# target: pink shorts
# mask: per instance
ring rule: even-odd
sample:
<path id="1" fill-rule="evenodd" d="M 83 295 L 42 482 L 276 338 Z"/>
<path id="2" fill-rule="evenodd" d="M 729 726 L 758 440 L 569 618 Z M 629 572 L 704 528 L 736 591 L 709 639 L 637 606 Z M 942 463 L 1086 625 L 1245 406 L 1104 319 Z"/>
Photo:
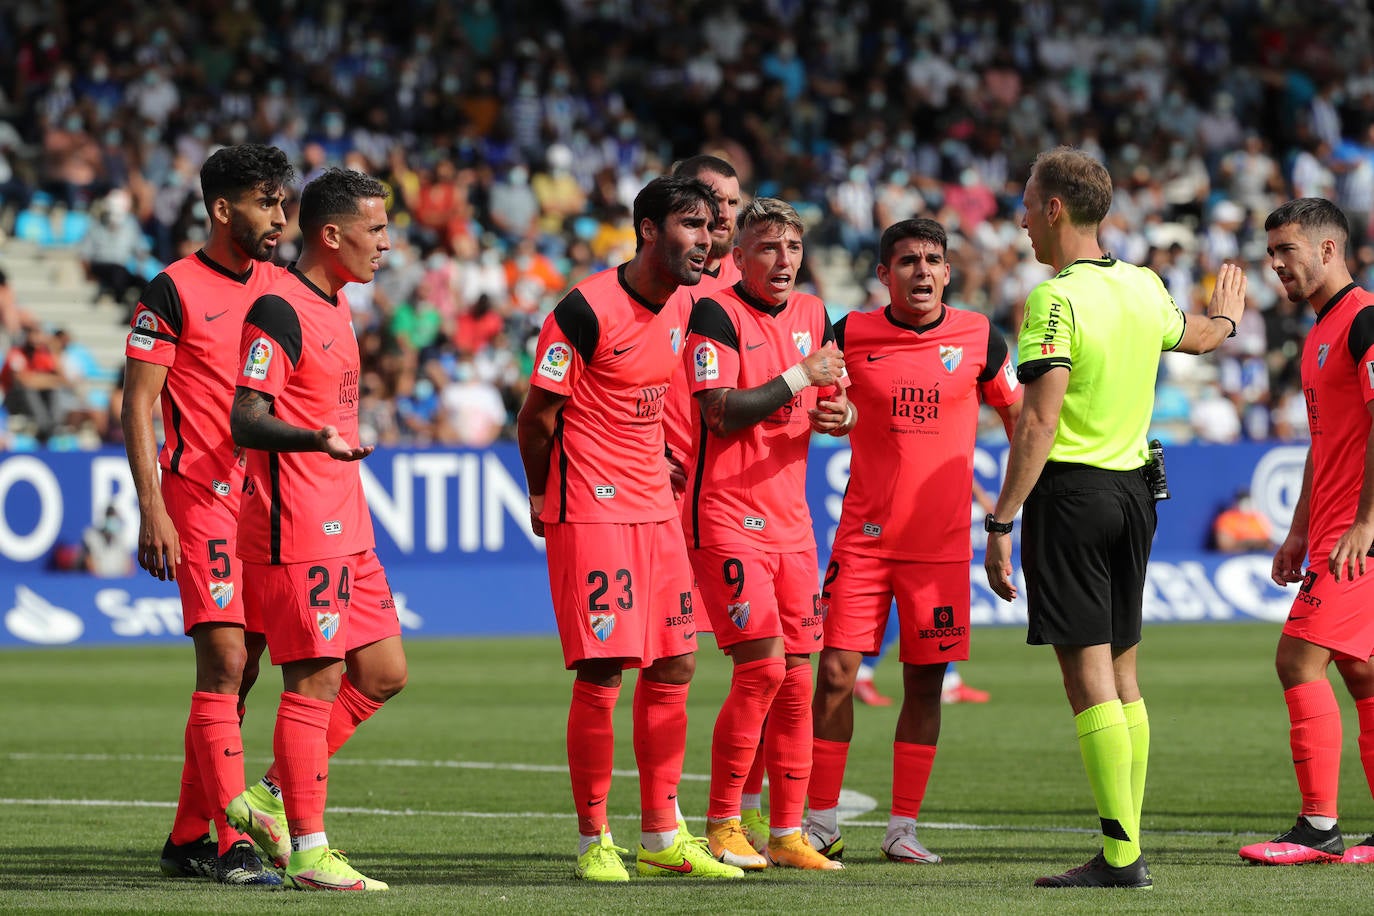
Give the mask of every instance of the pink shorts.
<path id="1" fill-rule="evenodd" d="M 237 555 L 237 514 L 240 496 L 237 491 L 221 495 L 208 486 L 192 482 L 177 474 L 164 471 L 161 481 L 161 491 L 169 517 L 178 534 L 182 558 L 176 570 L 176 581 L 180 592 L 184 632 L 189 634 L 196 625 L 213 623 L 237 625 L 250 632 L 263 633 L 262 617 L 246 610 L 243 598 L 243 578 Z"/>
<path id="2" fill-rule="evenodd" d="M 1335 581 L 1327 567 L 1308 567 L 1282 632 L 1286 635 L 1306 641 L 1330 650 L 1337 655 L 1363 661 L 1374 655 L 1374 614 L 1369 613 L 1374 604 L 1374 570 L 1350 580 Z"/>
<path id="3" fill-rule="evenodd" d="M 320 561 L 285 564 L 244 564 L 246 586 L 244 600 L 250 613 L 259 608 L 272 661 L 276 665 L 306 659 L 342 659 L 350 651 L 400 634 L 400 626 L 392 593 L 383 568 L 374 551 L 370 549 L 354 555 Z"/>
<path id="4" fill-rule="evenodd" d="M 782 636 L 785 653 L 803 655 L 819 651 L 824 633 L 815 549 L 786 553 L 770 553 L 747 547 L 714 546 L 690 551 L 692 565 L 717 643 L 724 651 L 741 642 Z"/>
<path id="5" fill-rule="evenodd" d="M 970 645 L 970 575 L 968 562 L 930 563 L 879 558 L 842 550 L 833 553 L 825 575 L 821 603 L 825 613 L 825 646 L 831 648 L 874 654 L 880 649 L 894 597 L 897 603 L 900 632 L 900 660 L 906 664 L 923 665 L 968 660 Z"/>
<path id="6" fill-rule="evenodd" d="M 625 667 L 646 667 L 657 660 L 695 652 L 697 627 L 691 574 L 679 520 L 672 519 L 660 522 L 636 523 L 546 523 L 545 530 L 550 586 L 566 667 L 588 659 L 624 659 Z"/>

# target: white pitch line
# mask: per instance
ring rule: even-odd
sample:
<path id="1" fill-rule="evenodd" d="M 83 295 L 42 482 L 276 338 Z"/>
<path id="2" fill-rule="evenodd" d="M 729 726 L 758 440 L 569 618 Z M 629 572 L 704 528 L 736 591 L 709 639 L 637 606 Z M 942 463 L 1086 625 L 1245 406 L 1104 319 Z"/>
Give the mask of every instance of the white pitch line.
<path id="1" fill-rule="evenodd" d="M 330 766 L 360 766 L 482 770 L 566 774 L 568 766 L 475 761 L 372 758 L 331 758 Z M 420 816 L 480 819 L 528 818 L 571 819 L 574 815 L 567 813 L 442 811 L 405 809 L 401 810 L 329 806 L 330 812 L 386 816 Z M 181 756 L 128 754 L 76 754 L 3 752 L 0 758 L 15 761 L 120 762 L 182 763 Z M 0 798 L 0 806 L 10 806 L 175 807 L 175 802 L 132 800 Z M 987 831 L 1092 834 L 1099 832 L 1089 828 L 1012 825 L 985 825 L 957 822 L 921 821 L 922 828 L 968 831 Z M 847 789 L 842 791 L 840 822 L 853 827 L 887 827 L 886 821 L 856 820 L 877 807 L 876 799 Z M 1142 833 L 1159 835 L 1228 837 L 1249 835 L 1233 831 L 1147 830 Z M 707 775 L 682 773 L 681 781 L 710 781 Z M 614 776 L 637 779 L 637 770 L 614 770 Z M 638 819 L 639 814 L 610 815 L 618 819 Z M 704 819 L 688 817 L 688 821 Z"/>

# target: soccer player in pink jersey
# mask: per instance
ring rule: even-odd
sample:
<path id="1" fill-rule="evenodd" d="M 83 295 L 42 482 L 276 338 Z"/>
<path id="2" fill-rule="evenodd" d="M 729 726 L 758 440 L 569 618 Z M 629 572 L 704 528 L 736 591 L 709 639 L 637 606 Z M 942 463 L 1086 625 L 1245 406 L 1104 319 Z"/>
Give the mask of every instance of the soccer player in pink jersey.
<path id="1" fill-rule="evenodd" d="M 806 454 L 812 430 L 839 435 L 851 428 L 856 414 L 840 388 L 845 366 L 822 301 L 793 289 L 803 253 L 803 223 L 793 207 L 774 198 L 759 198 L 741 211 L 734 257 L 743 277 L 734 287 L 698 301 L 692 311 L 685 357 L 692 389 L 700 404 L 704 429 L 689 490 L 686 523 L 693 567 L 718 643 L 734 661 L 732 683 L 714 729 L 708 827 L 710 849 L 721 861 L 751 869 L 777 865 L 814 869 L 841 868 L 809 847 L 800 827 L 811 766 L 811 652 L 817 650 L 822 634 L 814 537 L 804 498 Z M 769 720 L 764 756 L 772 778 L 769 843 L 761 855 L 743 833 L 740 817 L 742 786 L 753 763 L 765 717 Z"/>
<path id="2" fill-rule="evenodd" d="M 284 685 L 273 742 L 292 846 L 285 876 L 292 885 L 303 890 L 384 891 L 388 884 L 360 874 L 328 842 L 324 822 L 330 756 L 367 719 L 406 684 L 407 672 L 396 609 L 385 573 L 375 554 L 373 527 L 356 462 L 373 450 L 358 443 L 359 353 L 347 302 L 340 290 L 348 283 L 371 280 L 389 243 L 384 187 L 376 180 L 352 170 L 330 169 L 304 187 L 300 205 L 302 256 L 247 312 L 240 339 L 237 384 L 230 419 L 234 442 L 248 450 L 245 490 L 239 523 L 240 554 L 245 566 L 245 605 L 262 616 L 273 664 L 281 665 Z M 247 792 L 230 803 L 227 817 L 239 830 L 250 826 L 255 815 Z"/>
<path id="3" fill-rule="evenodd" d="M 686 742 L 686 699 L 695 664 L 696 632 L 692 580 L 665 455 L 663 413 L 676 358 L 668 300 L 680 286 L 699 282 L 717 209 L 711 190 L 697 180 L 664 177 L 652 180 L 634 199 L 637 252 L 630 261 L 578 283 L 547 318 L 540 333 L 529 392 L 516 420 L 519 445 L 530 494 L 532 530 L 546 539 L 550 586 L 566 667 L 575 672 L 567 730 L 568 763 L 581 840 L 574 876 L 587 881 L 618 882 L 630 879 L 609 827 L 606 808 L 614 754 L 613 715 L 625 668 L 640 668 L 633 701 L 633 741 L 640 779 L 641 839 L 635 869 L 640 876 L 738 878 L 743 872 L 715 861 L 706 849 L 680 828 L 676 800 Z"/>
<path id="4" fill-rule="evenodd" d="M 1302 198 L 1280 205 L 1265 221 L 1270 262 L 1290 301 L 1311 303 L 1317 319 L 1303 346 L 1301 373 L 1311 436 L 1302 485 L 1289 532 L 1272 561 L 1272 579 L 1281 586 L 1302 582 L 1278 642 L 1275 664 L 1290 718 L 1290 743 L 1301 799 L 1300 815 L 1291 829 L 1269 841 L 1245 846 L 1238 855 L 1260 864 L 1287 865 L 1329 861 L 1374 862 L 1374 835 L 1347 849 L 1337 822 L 1342 730 L 1340 710 L 1326 672 L 1334 659 L 1358 713 L 1360 756 L 1369 786 L 1374 792 L 1374 663 L 1374 575 L 1368 574 L 1367 559 L 1374 544 L 1374 306 L 1374 295 L 1356 285 L 1347 267 L 1348 225 L 1342 210 L 1324 198 Z"/>
<path id="5" fill-rule="evenodd" d="M 826 630 L 813 709 L 815 742 L 807 830 L 812 847 L 835 859 L 844 851 L 836 813 L 853 727 L 853 690 L 862 656 L 880 648 L 894 596 L 897 602 L 904 690 L 893 749 L 893 789 L 890 819 L 882 850 L 889 861 L 932 864 L 941 861 L 916 839 L 916 823 L 935 756 L 941 721 L 941 695 L 947 663 L 970 657 L 969 509 L 973 495 L 973 457 L 981 402 L 996 409 L 1010 438 L 1022 396 L 1004 338 L 981 313 L 947 307 L 941 298 L 950 278 L 946 232 L 937 221 L 919 217 L 898 222 L 883 232 L 877 275 L 891 297 L 885 310 L 846 315 L 834 329 L 852 380 L 847 392 L 862 419 L 849 434 L 852 452 L 849 482 L 820 597 Z"/>
<path id="6" fill-rule="evenodd" d="M 197 677 L 185 733 L 181 790 L 172 829 L 161 855 L 161 871 L 172 877 L 204 876 L 235 885 L 278 886 L 280 877 L 265 869 L 246 837 L 226 824 L 223 808 L 244 789 L 243 750 L 240 728 L 244 699 L 256 679 L 264 643 L 261 620 L 244 611 L 242 570 L 238 567 L 236 526 L 243 475 L 230 435 L 228 419 L 237 355 L 223 344 L 224 334 L 235 334 L 253 300 L 284 272 L 269 261 L 286 223 L 282 202 L 294 171 L 282 150 L 256 144 L 219 149 L 201 168 L 201 186 L 211 225 L 205 247 L 169 266 L 147 285 L 135 310 L 127 343 L 123 426 L 127 453 L 140 507 L 139 564 L 156 578 L 175 580 L 180 591 L 185 632 L 193 639 Z M 159 452 L 155 438 L 152 412 L 160 400 L 166 441 Z M 214 819 L 218 843 L 210 841 L 206 826 Z"/>

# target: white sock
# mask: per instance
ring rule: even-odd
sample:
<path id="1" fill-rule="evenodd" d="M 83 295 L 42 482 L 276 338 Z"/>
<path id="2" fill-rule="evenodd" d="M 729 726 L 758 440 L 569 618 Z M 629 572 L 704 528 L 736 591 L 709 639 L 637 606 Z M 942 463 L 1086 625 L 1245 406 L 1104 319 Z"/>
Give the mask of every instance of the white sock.
<path id="1" fill-rule="evenodd" d="M 908 827 L 914 832 L 917 822 L 915 818 L 905 817 L 901 817 L 894 815 L 890 815 L 889 822 L 885 839 L 890 839 L 904 832 Z"/>
<path id="2" fill-rule="evenodd" d="M 761 810 L 761 800 L 762 796 L 760 792 L 757 794 L 741 794 L 741 810 Z"/>
<path id="3" fill-rule="evenodd" d="M 951 667 L 946 669 L 943 679 L 942 686 L 942 690 L 946 691 L 960 687 L 964 683 L 960 674 L 956 669 Z"/>
<path id="4" fill-rule="evenodd" d="M 651 832 L 645 831 L 641 832 L 641 845 L 647 852 L 660 852 L 672 846 L 677 836 L 677 831 L 675 827 L 672 831 L 664 832 Z"/>
<path id="5" fill-rule="evenodd" d="M 601 834 L 589 836 L 587 835 L 580 835 L 579 851 L 579 855 L 585 854 L 591 846 L 598 844 L 601 838 Z M 613 842 L 609 830 L 606 834 L 608 842 Z"/>
<path id="6" fill-rule="evenodd" d="M 775 838 L 780 838 L 792 834 L 801 832 L 800 825 L 791 827 L 770 827 L 770 837 Z"/>
<path id="7" fill-rule="evenodd" d="M 676 819 L 678 823 L 685 823 L 685 818 L 676 795 L 674 796 L 675 812 Z"/>
<path id="8" fill-rule="evenodd" d="M 807 819 L 807 823 L 810 829 L 814 832 L 823 834 L 827 836 L 832 836 L 838 832 L 838 807 L 823 809 L 810 808 Z"/>
<path id="9" fill-rule="evenodd" d="M 322 846 L 327 846 L 327 839 L 325 831 L 314 833 L 291 837 L 291 845 L 293 852 L 304 852 Z"/>
<path id="10" fill-rule="evenodd" d="M 1309 815 L 1303 815 L 1310 825 L 1317 830 L 1326 831 L 1335 827 L 1338 821 L 1338 818 Z"/>
<path id="11" fill-rule="evenodd" d="M 875 669 L 870 665 L 866 663 L 861 663 L 858 669 L 856 680 L 874 680 Z"/>

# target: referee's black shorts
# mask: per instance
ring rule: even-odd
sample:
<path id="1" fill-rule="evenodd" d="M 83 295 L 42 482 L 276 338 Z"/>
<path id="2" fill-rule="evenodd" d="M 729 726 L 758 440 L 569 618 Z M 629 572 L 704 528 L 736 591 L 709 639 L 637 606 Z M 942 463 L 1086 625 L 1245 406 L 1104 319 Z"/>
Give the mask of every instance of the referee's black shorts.
<path id="1" fill-rule="evenodd" d="M 1142 603 L 1147 565 L 1157 519 L 1155 505 L 1141 471 L 1112 471 L 1079 464 L 1048 462 L 1024 506 L 1021 551 L 1028 596 L 1028 643 L 1062 646 L 1110 645 L 1121 650 L 1136 645 L 1141 639 Z"/>

